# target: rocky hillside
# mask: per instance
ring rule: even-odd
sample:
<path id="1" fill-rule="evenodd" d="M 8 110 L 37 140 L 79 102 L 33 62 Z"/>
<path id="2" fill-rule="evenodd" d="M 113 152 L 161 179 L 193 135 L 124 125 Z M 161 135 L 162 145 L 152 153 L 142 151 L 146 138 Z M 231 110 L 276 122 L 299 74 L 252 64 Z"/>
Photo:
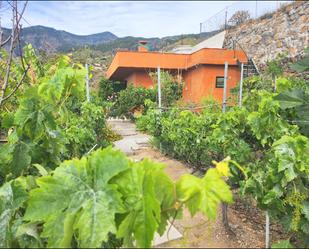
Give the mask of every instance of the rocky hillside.
<path id="1" fill-rule="evenodd" d="M 44 50 L 50 52 L 67 51 L 75 47 L 80 47 L 86 45 L 95 45 L 104 43 L 116 40 L 118 37 L 110 32 L 105 32 L 89 35 L 77 35 L 64 31 L 42 26 L 31 26 L 23 29 L 21 35 L 21 40 L 23 44 L 27 43 L 31 43 L 35 48 Z M 10 32 L 10 29 L 4 29 L 4 37 L 7 37 Z"/>
<path id="2" fill-rule="evenodd" d="M 233 48 L 233 40 L 237 40 L 237 42 L 241 47 L 247 53 L 249 57 L 253 58 L 260 67 L 264 67 L 266 62 L 275 58 L 280 54 L 284 54 L 292 60 L 296 60 L 303 56 L 304 50 L 309 44 L 309 1 L 293 1 L 291 4 L 283 6 L 281 9 L 263 16 L 255 20 L 250 20 L 229 30 L 225 36 L 224 47 L 231 49 Z"/>

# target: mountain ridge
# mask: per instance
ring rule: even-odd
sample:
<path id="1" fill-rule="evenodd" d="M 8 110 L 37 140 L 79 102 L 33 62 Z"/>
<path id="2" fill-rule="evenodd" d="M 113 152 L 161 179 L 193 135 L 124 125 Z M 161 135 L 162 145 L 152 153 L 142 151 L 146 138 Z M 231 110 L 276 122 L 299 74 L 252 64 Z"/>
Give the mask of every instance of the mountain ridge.
<path id="1" fill-rule="evenodd" d="M 201 40 L 214 35 L 217 31 L 199 34 L 187 34 L 161 37 L 163 38 L 155 37 L 149 38 L 129 36 L 119 37 L 109 31 L 102 32 L 88 35 L 77 35 L 66 31 L 40 25 L 32 26 L 23 28 L 21 34 L 21 43 L 22 47 L 28 43 L 32 44 L 34 48 L 48 52 L 54 53 L 61 52 L 67 52 L 85 47 L 86 46 L 105 52 L 112 51 L 118 48 L 136 50 L 138 44 L 138 40 L 147 40 L 151 49 L 157 50 L 161 50 L 165 47 L 171 47 L 171 45 L 180 41 L 185 41 L 193 44 Z M 10 29 L 2 28 L 4 32 L 4 38 L 9 36 Z"/>
<path id="2" fill-rule="evenodd" d="M 104 43 L 112 41 L 118 38 L 117 36 L 112 33 L 108 31 L 87 35 L 77 35 L 66 31 L 40 25 L 27 27 L 22 29 L 21 34 L 21 41 L 23 46 L 27 43 L 31 43 L 35 48 L 40 49 L 46 50 L 52 52 L 66 51 L 72 48 L 81 46 L 86 45 L 95 45 Z M 4 37 L 8 36 L 11 30 L 12 29 L 3 28 L 4 33 Z"/>

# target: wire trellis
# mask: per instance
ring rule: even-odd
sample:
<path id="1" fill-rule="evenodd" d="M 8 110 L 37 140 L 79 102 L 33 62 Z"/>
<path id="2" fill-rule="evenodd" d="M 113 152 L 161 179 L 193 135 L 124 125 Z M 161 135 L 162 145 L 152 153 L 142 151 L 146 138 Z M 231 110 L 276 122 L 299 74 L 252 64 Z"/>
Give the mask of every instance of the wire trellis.
<path id="1" fill-rule="evenodd" d="M 204 109 L 213 107 L 218 106 L 222 107 L 223 105 L 223 103 L 211 103 L 213 104 L 199 106 L 193 107 L 178 106 L 170 107 L 156 107 L 156 109 L 167 110 L 177 109 L 182 110 L 189 110 Z M 232 101 L 228 101 L 225 103 L 232 103 Z"/>

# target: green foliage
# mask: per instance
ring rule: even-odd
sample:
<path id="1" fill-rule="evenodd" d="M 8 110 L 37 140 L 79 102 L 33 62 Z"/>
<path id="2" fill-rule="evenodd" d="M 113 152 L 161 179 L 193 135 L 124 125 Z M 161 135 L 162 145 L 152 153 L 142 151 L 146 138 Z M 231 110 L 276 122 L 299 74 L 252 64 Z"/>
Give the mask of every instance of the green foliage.
<path id="1" fill-rule="evenodd" d="M 143 87 L 135 87 L 130 83 L 126 90 L 120 91 L 112 108 L 111 109 L 111 117 L 119 117 L 124 116 L 127 118 L 134 119 L 134 111 L 138 110 L 144 113 L 147 111 L 148 106 L 145 101 L 149 100 L 156 103 L 157 97 L 157 91 L 158 93 L 157 85 L 153 88 L 147 89 Z M 182 98 L 182 83 L 176 82 L 174 78 L 170 74 L 166 72 L 161 72 L 161 95 L 162 97 L 161 102 L 163 107 L 169 107 L 173 105 Z M 156 82 L 156 77 L 157 77 L 155 73 L 150 73 L 153 82 Z"/>
<path id="2" fill-rule="evenodd" d="M 29 44 L 25 46 L 23 50 L 24 51 L 23 60 L 24 58 L 24 63 L 30 65 L 32 73 L 31 76 L 35 76 L 32 78 L 33 82 L 37 79 L 37 78 L 42 77 L 45 75 L 44 67 L 41 62 L 38 58 L 36 54 L 34 49 L 31 44 Z"/>
<path id="3" fill-rule="evenodd" d="M 234 187 L 240 187 L 241 193 L 250 195 L 257 200 L 259 207 L 269 212 L 271 217 L 281 222 L 287 230 L 298 234 L 297 238 L 306 245 L 303 239 L 309 232 L 309 224 L 307 220 L 309 195 L 308 160 L 309 156 L 308 145 L 308 138 L 301 135 L 297 125 L 292 125 L 291 120 L 306 120 L 307 103 L 306 98 L 306 86 L 303 81 L 292 78 L 278 77 L 277 93 L 269 93 L 272 88 L 267 82 L 263 86 L 263 77 L 255 77 L 247 80 L 244 91 L 244 102 L 242 108 L 233 107 L 223 114 L 219 111 L 210 107 L 197 114 L 189 111 L 181 111 L 176 108 L 166 112 L 156 113 L 154 108 L 149 108 L 147 113 L 138 119 L 137 124 L 152 134 L 156 143 L 161 145 L 163 151 L 177 158 L 187 161 L 194 167 L 203 171 L 209 167 L 212 158 L 221 160 L 225 157 L 230 156 L 246 168 L 241 173 L 237 168 L 232 166 L 229 181 Z M 304 133 L 302 125 L 300 131 Z"/>
<path id="4" fill-rule="evenodd" d="M 32 85 L 38 83 L 38 78 L 44 77 L 45 73 L 44 68 L 42 64 L 38 59 L 36 55 L 35 51 L 31 44 L 27 44 L 23 49 L 23 56 L 22 61 L 17 57 L 13 57 L 10 66 L 10 74 L 8 80 L 9 83 L 5 93 L 5 97 L 7 97 L 11 94 L 14 94 L 2 103 L 1 110 L 11 111 L 15 111 L 18 104 L 17 98 L 23 94 L 28 87 L 28 85 Z M 0 50 L 0 66 L 4 68 L 6 67 L 7 60 L 8 54 L 5 50 Z M 6 70 L 1 70 L 0 74 L 0 78 L 5 79 Z M 23 80 L 19 86 L 18 85 L 19 81 L 23 78 Z M 24 75 L 26 67 L 28 69 L 27 73 Z M 12 91 L 16 90 L 16 92 Z M 0 124 L 1 126 L 1 119 Z"/>
<path id="5" fill-rule="evenodd" d="M 125 90 L 119 92 L 119 95 L 111 110 L 111 114 L 109 114 L 113 117 L 117 117 L 126 116 L 124 117 L 133 119 L 134 117 L 133 112 L 137 109 L 142 109 L 145 107 L 144 104 L 145 100 L 148 99 L 154 101 L 156 100 L 156 91 L 153 89 L 146 89 L 143 87 L 135 87 L 130 84 Z"/>
<path id="6" fill-rule="evenodd" d="M 245 110 L 233 109 L 226 114 L 222 114 L 211 107 L 209 109 L 205 109 L 200 113 L 193 113 L 190 111 L 181 111 L 176 108 L 168 112 L 161 112 L 153 108 L 149 108 L 146 115 L 141 116 L 137 120 L 137 128 L 148 131 L 160 141 L 163 151 L 175 157 L 188 162 L 193 166 L 202 170 L 208 169 L 213 159 L 221 160 L 229 155 L 241 163 L 246 162 L 252 155 L 250 146 L 245 139 L 245 128 L 247 112 Z"/>
<path id="7" fill-rule="evenodd" d="M 27 178 L 19 178 L 15 180 L 6 183 L 0 187 L 0 247 L 3 248 L 30 247 L 41 247 L 42 245 L 41 239 L 39 238 L 37 229 L 36 224 L 32 223 L 25 223 L 22 216 L 23 214 L 22 210 L 23 210 L 28 199 L 28 191 L 32 188 L 30 183 L 33 178 L 29 177 Z"/>
<path id="8" fill-rule="evenodd" d="M 76 49 L 73 48 L 71 52 L 72 57 L 73 61 L 85 64 L 87 63 L 92 65 L 97 63 L 104 64 L 106 59 L 105 55 L 103 52 L 93 49 L 92 49 L 88 46 L 84 46 Z"/>
<path id="9" fill-rule="evenodd" d="M 136 125 L 139 130 L 143 131 L 147 131 L 152 134 L 156 134 L 155 133 L 157 129 L 157 125 L 159 124 L 161 115 L 161 111 L 160 110 L 156 108 L 156 103 L 148 99 L 146 99 L 145 102 L 145 106 L 147 109 L 147 115 L 142 115 L 136 119 Z"/>
<path id="10" fill-rule="evenodd" d="M 93 103 L 89 102 L 83 102 L 80 108 L 80 113 L 71 113 L 70 117 L 63 128 L 65 132 L 67 143 L 66 141 L 67 158 L 79 157 L 88 151 L 96 144 L 100 147 L 102 146 L 104 147 L 108 145 L 107 136 L 111 133 L 106 127 L 104 113 L 103 108 Z"/>
<path id="11" fill-rule="evenodd" d="M 101 78 L 100 82 L 99 83 L 99 91 L 98 95 L 101 100 L 101 101 L 105 101 L 114 102 L 117 100 L 119 92 L 123 90 L 125 90 L 126 86 L 125 84 L 118 82 L 114 82 L 110 80 L 104 79 L 106 78 Z"/>
<path id="12" fill-rule="evenodd" d="M 205 123 L 199 118 L 195 118 L 195 116 L 192 112 L 188 111 L 183 111 L 177 114 L 175 109 L 175 113 L 172 112 L 170 116 L 163 118 L 161 124 L 162 124 L 160 138 L 164 144 L 163 148 L 169 153 L 171 153 L 178 158 L 183 159 L 187 159 L 190 163 L 194 163 L 198 162 L 203 154 L 204 142 L 203 138 L 205 138 L 203 126 L 207 127 Z M 187 146 L 190 142 L 194 147 Z"/>
<path id="13" fill-rule="evenodd" d="M 73 235 L 75 231 L 79 233 L 77 240 L 80 247 L 99 247 L 103 241 L 107 240 L 109 232 L 116 233 L 116 227 L 114 219 L 115 213 L 122 213 L 123 209 L 119 194 L 113 185 L 108 183 L 113 177 L 128 168 L 128 163 L 122 155 L 116 152 L 109 150 L 104 151 L 97 151 L 88 159 L 67 161 L 55 170 L 52 176 L 45 176 L 38 179 L 37 183 L 39 187 L 31 192 L 27 210 L 24 219 L 31 221 L 44 221 L 44 227 L 42 236 L 48 238 L 48 247 L 70 247 Z"/>
<path id="14" fill-rule="evenodd" d="M 280 241 L 279 241 L 272 245 L 271 248 L 295 248 L 290 242 L 289 240 L 282 240 Z"/>
<path id="15" fill-rule="evenodd" d="M 279 107 L 280 107 L 279 102 L 273 100 L 273 96 L 270 94 L 264 93 L 261 102 L 259 103 L 258 110 L 250 113 L 248 116 L 248 122 L 254 135 L 260 142 L 262 146 L 270 145 L 276 140 L 283 136 L 285 134 L 293 133 L 293 129 L 278 115 Z"/>
<path id="16" fill-rule="evenodd" d="M 177 194 L 179 198 L 182 202 L 186 202 L 185 204 L 188 208 L 192 216 L 199 210 L 210 218 L 215 219 L 216 215 L 216 208 L 221 201 L 228 203 L 232 203 L 232 195 L 230 189 L 222 179 L 222 174 L 216 169 L 209 169 L 205 175 L 202 179 L 195 177 L 191 175 L 183 175 L 179 181 L 177 187 Z M 203 200 L 207 200 L 206 202 Z"/>
<path id="17" fill-rule="evenodd" d="M 309 70 L 309 48 L 308 46 L 305 50 L 305 54 L 304 58 L 292 65 L 291 66 L 292 69 L 298 72 L 304 72 L 308 70 Z"/>
<path id="18" fill-rule="evenodd" d="M 243 190 L 248 193 L 252 194 L 256 197 L 261 208 L 268 210 L 272 216 L 279 219 L 289 230 L 300 231 L 308 234 L 308 230 L 309 220 L 306 212 L 309 198 L 308 186 L 309 178 L 309 170 L 308 166 L 309 154 L 309 138 L 299 135 L 294 136 L 284 136 L 273 144 L 271 150 L 267 152 L 266 157 L 260 162 L 261 166 L 250 169 L 251 175 L 245 185 Z"/>
<path id="19" fill-rule="evenodd" d="M 45 98 L 45 100 L 51 102 L 53 101 L 57 103 L 65 101 L 69 97 L 73 96 L 77 98 L 82 99 L 84 95 L 85 89 L 84 79 L 85 79 L 86 71 L 81 65 L 79 68 L 74 68 L 70 67 L 69 63 L 68 58 L 64 57 L 59 62 L 59 66 L 52 77 L 47 80 L 43 81 L 39 86 L 38 92 L 42 98 Z"/>
<path id="20" fill-rule="evenodd" d="M 20 105 L 15 114 L 14 115 L 14 132 L 10 134 L 8 138 L 9 142 L 0 147 L 0 157 L 4 158 L 6 159 L 0 161 L 0 169 L 1 177 L 8 179 L 12 177 L 14 178 L 27 172 L 32 162 L 35 163 L 43 164 L 50 167 L 59 163 L 61 154 L 64 152 L 64 139 L 61 131 L 57 125 L 52 110 L 53 110 L 52 106 L 46 104 L 39 96 L 37 87 L 33 87 L 28 89 L 20 100 Z"/>
<path id="21" fill-rule="evenodd" d="M 269 90 L 269 92 L 272 88 L 271 83 L 268 79 L 266 79 L 262 76 L 258 75 L 254 75 L 251 77 L 245 78 L 243 81 L 243 94 L 245 97 L 249 97 L 251 92 L 254 90 Z M 235 88 L 236 93 L 240 92 L 239 91 L 239 86 L 236 87 L 238 88 Z"/>
<path id="22" fill-rule="evenodd" d="M 290 115 L 288 116 L 291 120 L 294 123 L 298 125 L 303 133 L 308 136 L 309 134 L 309 104 L 308 99 L 309 95 L 308 90 L 303 90 L 299 88 L 292 88 L 280 93 L 279 95 L 274 98 L 279 101 L 281 110 L 290 110 Z"/>
<path id="23" fill-rule="evenodd" d="M 173 76 L 167 72 L 163 71 L 160 72 L 161 92 L 161 100 L 162 106 L 167 107 L 169 107 L 173 105 L 179 100 L 182 98 L 183 83 L 181 82 L 177 82 Z M 151 77 L 153 82 L 157 82 L 157 73 L 150 73 L 150 77 Z M 158 92 L 158 86 L 156 83 L 155 91 Z"/>
<path id="24" fill-rule="evenodd" d="M 99 94 L 98 94 L 101 99 L 105 101 L 109 99 L 113 94 L 114 93 L 113 86 L 112 87 L 113 82 L 102 77 L 99 83 Z"/>
<path id="25" fill-rule="evenodd" d="M 150 247 L 156 231 L 161 234 L 165 231 L 168 219 L 175 216 L 175 213 L 181 212 L 183 206 L 188 206 L 192 214 L 201 211 L 207 216 L 211 218 L 215 217 L 218 206 L 221 201 L 232 202 L 232 194 L 228 186 L 222 179 L 228 169 L 222 170 L 222 165 L 209 170 L 202 179 L 189 175 L 185 175 L 175 183 L 164 173 L 164 166 L 147 160 L 137 163 L 130 162 L 121 152 L 108 148 L 104 150 L 99 150 L 84 158 L 65 161 L 50 174 L 37 179 L 38 188 L 31 190 L 24 219 L 35 224 L 43 224 L 43 229 L 40 238 L 47 238 L 47 247 L 70 247 L 74 244 L 78 247 L 99 247 L 108 240 L 110 234 L 114 234 L 123 240 L 123 246 L 128 247 L 136 246 L 141 247 Z M 224 167 L 228 167 L 228 160 L 224 162 Z M 199 205 L 193 205 L 197 201 Z"/>
<path id="26" fill-rule="evenodd" d="M 266 72 L 267 73 L 273 77 L 283 76 L 283 68 L 281 64 L 283 60 L 283 59 L 287 57 L 287 53 L 281 53 L 277 55 L 275 59 L 267 61 L 266 64 L 267 65 Z"/>
<path id="27" fill-rule="evenodd" d="M 131 162 L 121 153 L 110 148 L 96 151 L 87 157 L 82 157 L 96 144 L 101 148 L 108 144 L 109 131 L 105 124 L 104 112 L 109 105 L 99 106 L 97 97 L 93 98 L 91 103 L 85 102 L 84 83 L 85 70 L 80 64 L 72 64 L 68 57 L 62 56 L 52 63 L 42 66 L 30 50 L 26 57 L 33 60 L 33 70 L 31 74 L 30 85 L 25 87 L 17 99 L 17 109 L 3 115 L 4 119 L 2 123 L 5 128 L 12 130 L 8 136 L 8 143 L 0 146 L 0 174 L 2 186 L 0 188 L 0 215 L 1 247 L 92 247 L 129 246 L 150 247 L 156 231 L 162 235 L 171 217 L 180 217 L 183 206 L 188 206 L 193 214 L 200 211 L 213 219 L 221 201 L 232 202 L 232 193 L 222 178 L 225 174 L 217 167 L 210 170 L 201 181 L 198 189 L 191 188 L 190 181 L 198 183 L 200 179 L 193 177 L 188 178 L 184 177 L 174 184 L 164 172 L 164 166 L 147 160 L 137 163 Z M 127 108 L 126 113 L 137 106 L 144 105 L 145 100 L 150 99 L 155 100 L 157 91 L 133 88 L 123 94 L 132 106 Z M 174 86 L 167 83 L 166 90 L 170 94 L 175 93 Z M 60 162 L 71 157 L 83 158 Z M 196 199 L 199 204 L 192 209 Z M 221 189 L 216 189 L 219 183 Z M 128 104 L 120 101 L 121 105 Z"/>
<path id="28" fill-rule="evenodd" d="M 8 180 L 20 176 L 34 173 L 32 164 L 38 164 L 52 169 L 59 164 L 61 160 L 70 158 L 71 156 L 79 157 L 88 151 L 96 144 L 105 147 L 109 143 L 105 138 L 105 120 L 103 108 L 96 105 L 97 104 L 83 102 L 85 98 L 85 87 L 84 80 L 86 71 L 80 64 L 72 64 L 68 57 L 62 56 L 54 63 L 45 68 L 44 76 L 42 73 L 35 73 L 35 84 L 24 88 L 24 92 L 18 97 L 17 110 L 4 115 L 3 125 L 8 130 L 10 127 L 14 131 L 8 135 L 8 144 L 1 145 L 0 150 L 0 173 L 1 181 Z M 35 70 L 40 71 L 40 65 L 31 49 L 27 54 L 26 58 L 31 59 L 37 67 Z"/>
<path id="29" fill-rule="evenodd" d="M 11 230 L 10 223 L 12 220 L 16 211 L 20 208 L 27 197 L 27 194 L 19 183 L 17 182 L 10 183 L 8 182 L 1 187 L 0 192 L 0 210 L 1 214 L 0 218 L 1 222 L 0 245 L 2 247 L 11 247 L 10 241 L 12 241 L 13 234 Z"/>
<path id="30" fill-rule="evenodd" d="M 192 113 L 188 111 L 181 111 L 176 108 L 170 111 L 157 114 L 151 107 L 146 114 L 138 119 L 137 124 L 152 134 L 157 145 L 161 145 L 164 152 L 188 162 L 200 170 L 204 170 L 210 166 L 211 157 L 220 160 L 228 155 L 246 167 L 243 173 L 232 166 L 229 181 L 234 187 L 240 187 L 241 193 L 250 195 L 257 200 L 259 207 L 269 212 L 273 218 L 282 223 L 287 230 L 297 234 L 297 238 L 302 246 L 308 246 L 308 241 L 303 239 L 309 234 L 308 213 L 309 184 L 308 173 L 308 138 L 299 133 L 308 135 L 308 125 L 309 121 L 307 117 L 308 101 L 308 85 L 306 81 L 300 78 L 283 76 L 279 60 L 271 62 L 266 75 L 256 76 L 248 78 L 244 81 L 243 96 L 243 108 L 232 107 L 224 114 L 212 107 L 206 108 L 199 113 Z M 273 93 L 273 79 L 276 75 L 276 89 L 277 93 Z M 238 94 L 239 89 L 234 88 L 234 95 Z"/>

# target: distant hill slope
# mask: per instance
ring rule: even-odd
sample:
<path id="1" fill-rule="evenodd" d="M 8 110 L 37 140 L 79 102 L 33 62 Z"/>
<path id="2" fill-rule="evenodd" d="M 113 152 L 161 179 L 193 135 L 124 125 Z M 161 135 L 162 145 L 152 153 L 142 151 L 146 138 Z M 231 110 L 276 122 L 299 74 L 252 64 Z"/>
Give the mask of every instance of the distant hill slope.
<path id="1" fill-rule="evenodd" d="M 166 51 L 171 49 L 175 46 L 183 43 L 186 44 L 194 45 L 200 41 L 217 33 L 217 31 L 199 34 L 191 34 L 171 36 L 160 38 L 151 38 L 135 37 L 129 36 L 120 38 L 108 31 L 90 35 L 76 35 L 65 31 L 43 26 L 33 26 L 29 27 L 23 28 L 21 38 L 22 46 L 30 42 L 34 48 L 44 50 L 51 53 L 58 52 L 68 52 L 74 49 L 74 50 L 82 48 L 86 45 L 92 49 L 98 50 L 102 52 L 112 52 L 118 48 L 133 50 L 136 50 L 139 39 L 145 40 L 149 41 L 150 50 L 161 50 Z M 10 32 L 10 29 L 3 29 L 4 33 L 4 38 L 8 36 Z"/>
<path id="2" fill-rule="evenodd" d="M 168 51 L 174 48 L 175 46 L 184 44 L 187 45 L 195 45 L 201 41 L 206 39 L 214 35 L 220 31 L 212 31 L 214 32 L 209 32 L 198 34 L 190 34 L 170 36 L 161 38 L 153 38 L 133 37 L 131 36 L 119 38 L 112 41 L 92 46 L 90 46 L 94 49 L 99 50 L 103 52 L 111 52 L 118 48 L 133 50 L 137 49 L 139 39 L 140 40 L 144 40 L 148 41 L 148 43 L 150 50 L 159 51 Z"/>
<path id="3" fill-rule="evenodd" d="M 67 51 L 75 47 L 78 47 L 86 45 L 95 45 L 104 43 L 112 41 L 117 39 L 117 36 L 110 32 L 105 32 L 89 35 L 77 35 L 61 30 L 57 30 L 53 28 L 41 26 L 32 26 L 30 27 L 23 28 L 21 35 L 21 39 L 22 45 L 27 43 L 31 43 L 34 47 L 38 49 L 42 49 L 49 52 L 54 52 Z M 11 31 L 10 29 L 4 29 L 4 37 L 7 37 Z"/>

